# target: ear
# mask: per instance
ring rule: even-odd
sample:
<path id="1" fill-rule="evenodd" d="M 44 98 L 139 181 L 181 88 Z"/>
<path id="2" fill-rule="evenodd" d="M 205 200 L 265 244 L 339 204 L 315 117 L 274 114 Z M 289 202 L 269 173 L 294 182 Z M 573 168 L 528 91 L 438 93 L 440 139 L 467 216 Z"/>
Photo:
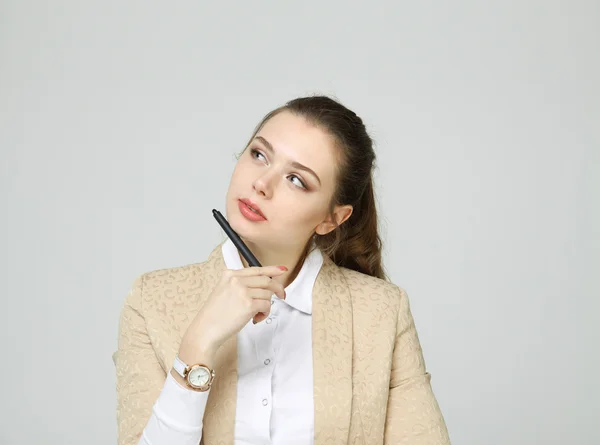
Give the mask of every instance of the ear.
<path id="1" fill-rule="evenodd" d="M 335 221 L 332 221 L 329 215 L 328 215 L 326 220 L 321 223 L 316 227 L 315 232 L 319 235 L 324 235 L 332 231 L 346 221 L 351 215 L 353 211 L 353 207 L 350 205 L 345 205 L 343 206 L 336 206 L 334 213 Z"/>

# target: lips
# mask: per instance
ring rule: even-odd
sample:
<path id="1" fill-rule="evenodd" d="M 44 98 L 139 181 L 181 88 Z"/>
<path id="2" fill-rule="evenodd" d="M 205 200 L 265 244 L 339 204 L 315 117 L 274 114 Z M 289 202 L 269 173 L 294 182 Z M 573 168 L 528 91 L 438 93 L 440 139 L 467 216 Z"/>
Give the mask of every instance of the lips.
<path id="1" fill-rule="evenodd" d="M 240 199 L 240 201 L 253 210 L 258 214 L 264 218 L 267 219 L 265 215 L 261 211 L 259 206 L 248 199 Z"/>

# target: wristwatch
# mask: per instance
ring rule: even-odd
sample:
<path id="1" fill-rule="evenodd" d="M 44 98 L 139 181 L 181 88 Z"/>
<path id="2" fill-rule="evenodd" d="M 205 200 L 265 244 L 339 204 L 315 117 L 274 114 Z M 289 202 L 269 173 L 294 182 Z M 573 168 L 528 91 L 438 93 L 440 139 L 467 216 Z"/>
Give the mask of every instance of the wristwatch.
<path id="1" fill-rule="evenodd" d="M 215 372 L 205 365 L 201 364 L 188 365 L 181 360 L 177 355 L 174 361 L 173 367 L 178 374 L 184 379 L 188 387 L 196 391 L 204 392 L 210 389 L 215 377 Z"/>

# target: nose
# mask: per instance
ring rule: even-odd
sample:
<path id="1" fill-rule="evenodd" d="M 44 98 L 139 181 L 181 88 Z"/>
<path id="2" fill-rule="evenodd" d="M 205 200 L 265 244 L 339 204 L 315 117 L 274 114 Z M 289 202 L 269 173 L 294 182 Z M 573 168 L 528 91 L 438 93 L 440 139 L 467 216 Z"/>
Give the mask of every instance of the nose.
<path id="1" fill-rule="evenodd" d="M 267 173 L 260 176 L 254 181 L 253 186 L 254 190 L 260 195 L 268 199 L 272 197 L 273 182 L 273 178 Z"/>

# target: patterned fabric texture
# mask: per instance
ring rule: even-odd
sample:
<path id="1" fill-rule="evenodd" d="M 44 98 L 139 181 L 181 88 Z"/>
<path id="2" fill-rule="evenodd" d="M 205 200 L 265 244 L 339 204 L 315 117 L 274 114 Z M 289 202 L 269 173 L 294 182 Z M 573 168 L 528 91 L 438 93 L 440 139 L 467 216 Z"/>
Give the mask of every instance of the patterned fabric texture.
<path id="1" fill-rule="evenodd" d="M 324 261 L 313 289 L 313 349 L 315 445 L 376 444 L 446 445 L 450 442 L 444 419 L 432 390 L 406 292 L 392 283 L 338 266 L 325 255 Z M 116 372 L 118 445 L 133 445 L 137 444 L 177 353 L 182 336 L 226 269 L 220 245 L 214 249 L 205 262 L 146 273 L 136 279 L 122 306 L 119 325 L 118 348 L 113 355 Z M 202 445 L 232 445 L 233 441 L 237 380 L 237 336 L 233 335 L 217 352 L 215 371 L 217 376 L 210 392 L 203 421 Z"/>

